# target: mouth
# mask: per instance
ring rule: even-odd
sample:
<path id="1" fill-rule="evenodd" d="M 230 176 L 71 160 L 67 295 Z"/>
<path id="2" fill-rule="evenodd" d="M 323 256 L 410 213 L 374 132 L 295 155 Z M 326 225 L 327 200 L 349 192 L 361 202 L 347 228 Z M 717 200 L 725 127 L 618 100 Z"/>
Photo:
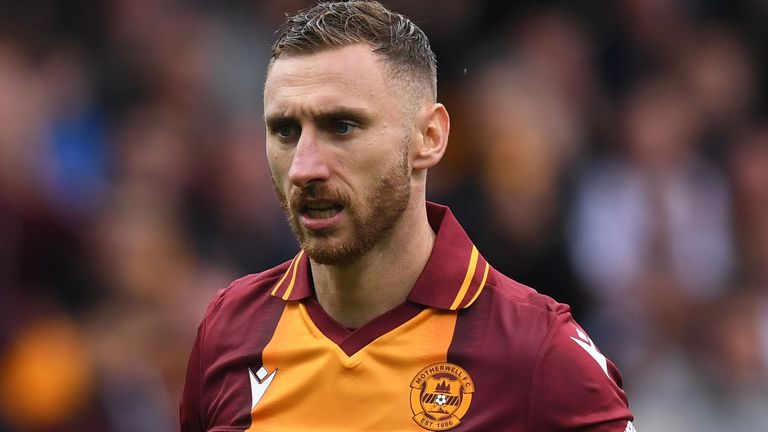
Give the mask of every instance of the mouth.
<path id="1" fill-rule="evenodd" d="M 299 213 L 303 216 L 310 219 L 326 219 L 331 218 L 341 212 L 344 208 L 342 205 L 332 201 L 322 200 L 315 201 L 310 201 L 306 202 L 301 205 Z"/>
<path id="2" fill-rule="evenodd" d="M 318 199 L 310 198 L 300 201 L 297 207 L 298 211 L 298 220 L 305 229 L 317 233 L 328 233 L 338 228 L 343 218 L 345 206 L 337 201 L 325 199 Z"/>

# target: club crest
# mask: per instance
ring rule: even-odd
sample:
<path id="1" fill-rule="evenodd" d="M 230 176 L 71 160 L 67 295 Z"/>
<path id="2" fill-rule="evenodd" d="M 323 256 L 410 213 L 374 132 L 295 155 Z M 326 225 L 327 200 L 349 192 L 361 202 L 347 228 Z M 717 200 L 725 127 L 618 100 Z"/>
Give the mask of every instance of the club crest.
<path id="1" fill-rule="evenodd" d="M 439 431 L 448 430 L 457 426 L 468 411 L 474 391 L 474 385 L 468 373 L 460 367 L 451 363 L 436 363 L 426 367 L 417 373 L 410 385 L 411 389 L 410 397 L 413 414 L 413 419 L 420 427 L 433 431 Z"/>

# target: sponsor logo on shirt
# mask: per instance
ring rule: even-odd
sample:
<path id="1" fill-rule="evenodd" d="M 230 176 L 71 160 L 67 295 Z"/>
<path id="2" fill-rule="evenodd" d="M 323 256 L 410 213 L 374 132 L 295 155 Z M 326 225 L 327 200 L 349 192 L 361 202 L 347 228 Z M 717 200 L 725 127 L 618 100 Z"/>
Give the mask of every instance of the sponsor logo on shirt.
<path id="1" fill-rule="evenodd" d="M 410 385 L 411 389 L 410 396 L 414 422 L 426 430 L 439 431 L 448 430 L 458 426 L 469 408 L 474 391 L 474 384 L 468 373 L 460 367 L 451 363 L 434 363 L 424 368 L 416 374 Z"/>

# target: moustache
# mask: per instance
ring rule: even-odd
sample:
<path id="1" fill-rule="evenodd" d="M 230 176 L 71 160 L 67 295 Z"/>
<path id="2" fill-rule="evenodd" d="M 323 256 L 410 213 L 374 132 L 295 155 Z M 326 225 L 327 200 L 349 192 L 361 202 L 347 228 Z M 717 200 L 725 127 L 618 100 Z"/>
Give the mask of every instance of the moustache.
<path id="1" fill-rule="evenodd" d="M 292 210 L 297 211 L 309 201 L 315 201 L 320 200 L 332 202 L 344 207 L 349 207 L 351 199 L 349 195 L 340 189 L 332 187 L 326 184 L 319 184 L 312 184 L 299 188 L 295 188 L 291 190 L 289 200 L 290 206 Z"/>

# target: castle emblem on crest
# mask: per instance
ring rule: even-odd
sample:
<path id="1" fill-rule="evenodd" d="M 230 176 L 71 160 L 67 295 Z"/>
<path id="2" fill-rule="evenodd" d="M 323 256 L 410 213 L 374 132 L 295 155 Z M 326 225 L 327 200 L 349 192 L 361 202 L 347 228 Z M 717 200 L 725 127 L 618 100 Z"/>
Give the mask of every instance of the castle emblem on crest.
<path id="1" fill-rule="evenodd" d="M 448 430 L 458 426 L 469 409 L 474 391 L 474 385 L 468 373 L 460 367 L 451 363 L 435 363 L 424 368 L 416 374 L 410 385 L 411 389 L 411 407 L 414 415 L 413 420 L 422 428 L 433 431 L 439 431 Z"/>

